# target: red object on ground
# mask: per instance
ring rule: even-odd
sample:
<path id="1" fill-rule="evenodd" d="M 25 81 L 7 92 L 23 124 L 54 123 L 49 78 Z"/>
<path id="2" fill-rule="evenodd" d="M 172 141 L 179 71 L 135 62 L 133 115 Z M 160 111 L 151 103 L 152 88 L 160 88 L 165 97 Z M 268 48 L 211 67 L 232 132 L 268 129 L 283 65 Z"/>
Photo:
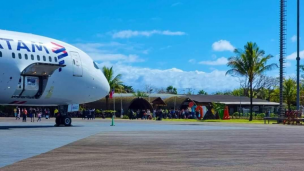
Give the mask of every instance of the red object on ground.
<path id="1" fill-rule="evenodd" d="M 195 110 L 198 111 L 199 109 L 200 115 L 199 119 L 202 119 L 203 117 L 203 107 L 201 106 L 197 106 Z"/>
<path id="2" fill-rule="evenodd" d="M 224 113 L 223 121 L 224 120 L 229 120 L 230 118 L 228 108 L 228 106 L 225 106 Z"/>

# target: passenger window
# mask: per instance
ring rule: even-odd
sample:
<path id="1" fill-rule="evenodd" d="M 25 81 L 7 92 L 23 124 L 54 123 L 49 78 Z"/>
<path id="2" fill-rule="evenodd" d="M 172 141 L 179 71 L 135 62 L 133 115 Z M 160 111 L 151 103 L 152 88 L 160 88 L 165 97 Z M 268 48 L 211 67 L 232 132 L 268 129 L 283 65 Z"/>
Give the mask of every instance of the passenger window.
<path id="1" fill-rule="evenodd" d="M 57 57 L 54 57 L 54 61 L 57 62 Z"/>
<path id="2" fill-rule="evenodd" d="M 25 54 L 25 59 L 28 60 L 28 56 L 29 55 Z"/>
<path id="3" fill-rule="evenodd" d="M 46 57 L 44 55 L 43 57 L 43 61 L 46 61 Z"/>
<path id="4" fill-rule="evenodd" d="M 41 56 L 37 55 L 37 60 L 40 61 L 40 57 Z"/>
<path id="5" fill-rule="evenodd" d="M 95 62 L 93 62 L 95 68 L 98 69 L 99 69 L 99 68 Z"/>
<path id="6" fill-rule="evenodd" d="M 2 52 L 0 50 L 0 57 L 2 57 Z"/>
<path id="7" fill-rule="evenodd" d="M 34 55 L 31 55 L 31 59 L 34 60 Z"/>
<path id="8" fill-rule="evenodd" d="M 15 53 L 12 53 L 12 58 L 15 58 Z"/>
<path id="9" fill-rule="evenodd" d="M 18 55 L 19 59 L 22 59 L 22 56 L 20 52 Z"/>
<path id="10" fill-rule="evenodd" d="M 52 58 L 53 57 L 49 56 L 49 62 L 52 62 Z"/>

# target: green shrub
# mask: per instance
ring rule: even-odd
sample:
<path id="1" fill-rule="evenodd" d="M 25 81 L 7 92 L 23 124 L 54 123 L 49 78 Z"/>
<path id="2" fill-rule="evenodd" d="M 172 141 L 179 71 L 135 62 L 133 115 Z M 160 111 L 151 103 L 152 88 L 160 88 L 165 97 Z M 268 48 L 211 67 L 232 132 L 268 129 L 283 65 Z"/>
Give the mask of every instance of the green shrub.
<path id="1" fill-rule="evenodd" d="M 272 113 L 271 112 L 270 117 L 275 118 L 276 116 L 276 114 Z"/>
<path id="2" fill-rule="evenodd" d="M 101 110 L 97 109 L 94 111 L 98 114 L 102 113 L 101 112 Z"/>
<path id="3" fill-rule="evenodd" d="M 239 118 L 239 112 L 234 112 L 233 115 L 233 117 L 237 118 L 238 116 Z"/>
<path id="4" fill-rule="evenodd" d="M 130 118 L 126 115 L 123 115 L 123 119 L 128 119 Z"/>
<path id="5" fill-rule="evenodd" d="M 261 114 L 257 114 L 257 119 L 262 119 L 266 116 L 265 113 L 259 113 Z"/>

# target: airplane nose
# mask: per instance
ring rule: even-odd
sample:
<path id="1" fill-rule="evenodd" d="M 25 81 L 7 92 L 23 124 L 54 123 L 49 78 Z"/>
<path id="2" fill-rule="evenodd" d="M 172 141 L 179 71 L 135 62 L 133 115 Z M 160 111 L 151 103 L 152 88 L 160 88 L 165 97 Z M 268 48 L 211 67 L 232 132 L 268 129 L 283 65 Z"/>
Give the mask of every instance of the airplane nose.
<path id="1" fill-rule="evenodd" d="M 99 78 L 100 78 L 100 83 L 99 88 L 100 86 L 100 92 L 99 92 L 102 96 L 101 98 L 105 97 L 106 96 L 107 96 L 110 91 L 110 87 L 108 82 L 103 73 L 101 71 L 100 75 L 101 74 Z"/>

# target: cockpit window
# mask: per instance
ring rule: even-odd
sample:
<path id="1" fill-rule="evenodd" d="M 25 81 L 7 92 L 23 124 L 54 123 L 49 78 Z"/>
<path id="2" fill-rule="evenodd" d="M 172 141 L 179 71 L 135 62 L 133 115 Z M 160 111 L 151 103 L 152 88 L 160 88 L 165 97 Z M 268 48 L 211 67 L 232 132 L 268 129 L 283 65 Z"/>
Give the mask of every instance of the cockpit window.
<path id="1" fill-rule="evenodd" d="M 95 62 L 93 62 L 95 68 L 98 69 L 99 69 L 99 68 Z"/>

